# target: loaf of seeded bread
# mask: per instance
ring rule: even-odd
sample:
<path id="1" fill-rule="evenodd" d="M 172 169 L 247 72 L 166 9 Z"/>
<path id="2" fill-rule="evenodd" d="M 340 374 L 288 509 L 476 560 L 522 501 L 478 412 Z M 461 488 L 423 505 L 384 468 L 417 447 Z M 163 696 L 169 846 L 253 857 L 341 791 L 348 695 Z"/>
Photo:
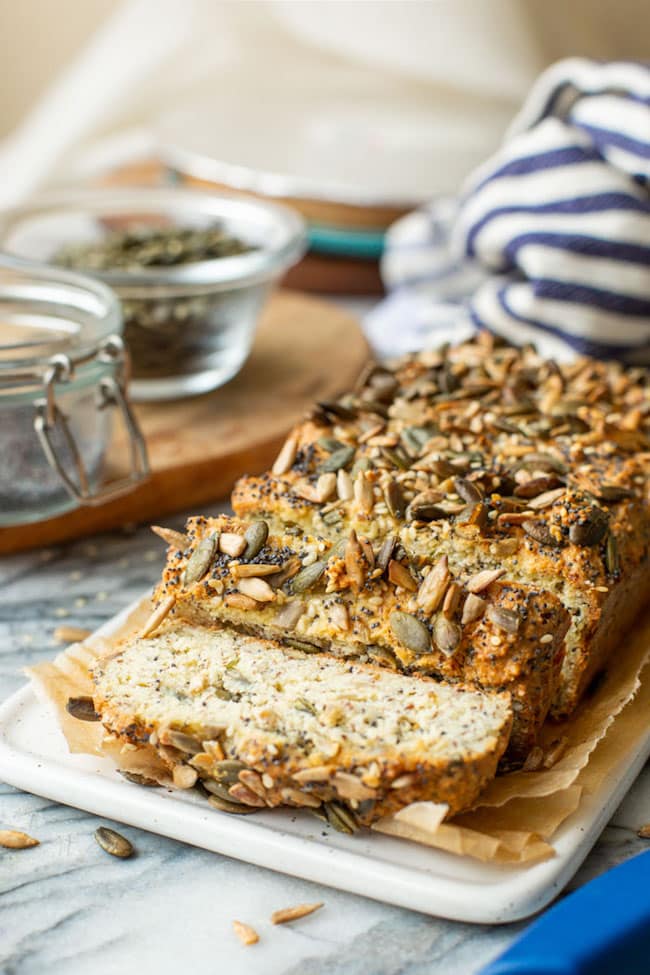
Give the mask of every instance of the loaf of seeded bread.
<path id="1" fill-rule="evenodd" d="M 263 518 L 274 531 L 294 524 L 307 534 L 336 541 L 353 531 L 376 544 L 395 533 L 409 559 L 436 561 L 445 553 L 455 573 L 465 567 L 505 570 L 501 580 L 555 594 L 571 616 L 563 664 L 551 707 L 552 716 L 562 718 L 574 709 L 586 687 L 608 662 L 613 648 L 650 594 L 648 567 L 650 540 L 649 470 L 650 390 L 648 370 L 582 358 L 564 366 L 542 359 L 531 346 L 516 350 L 482 333 L 472 342 L 401 359 L 390 368 L 370 366 L 353 392 L 334 403 L 323 403 L 290 435 L 271 473 L 241 479 L 233 494 L 233 508 L 241 518 Z"/>
<path id="2" fill-rule="evenodd" d="M 412 678 L 380 668 L 340 661 L 328 655 L 305 653 L 231 631 L 166 622 L 155 636 L 126 643 L 95 672 L 94 706 L 109 734 L 133 746 L 154 748 L 181 789 L 202 785 L 218 808 L 231 812 L 282 805 L 312 808 L 344 832 L 369 823 L 418 799 L 448 804 L 449 816 L 472 805 L 495 771 L 510 735 L 511 711 L 508 695 L 461 688 L 424 678 Z"/>
<path id="3" fill-rule="evenodd" d="M 515 718 L 508 753 L 509 760 L 523 759 L 534 744 L 558 683 L 569 616 L 555 596 L 537 588 L 502 580 L 502 570 L 483 569 L 469 549 L 464 560 L 451 564 L 446 554 L 432 564 L 425 556 L 407 555 L 397 540 L 383 552 L 365 536 L 353 534 L 341 543 L 308 535 L 294 528 L 279 535 L 269 532 L 264 521 L 246 521 L 225 517 L 189 519 L 184 537 L 172 539 L 162 583 L 156 593 L 161 605 L 169 607 L 170 616 L 205 625 L 225 624 L 247 633 L 283 641 L 307 653 L 320 649 L 414 674 L 426 674 L 452 682 L 469 682 L 486 689 L 511 693 Z"/>

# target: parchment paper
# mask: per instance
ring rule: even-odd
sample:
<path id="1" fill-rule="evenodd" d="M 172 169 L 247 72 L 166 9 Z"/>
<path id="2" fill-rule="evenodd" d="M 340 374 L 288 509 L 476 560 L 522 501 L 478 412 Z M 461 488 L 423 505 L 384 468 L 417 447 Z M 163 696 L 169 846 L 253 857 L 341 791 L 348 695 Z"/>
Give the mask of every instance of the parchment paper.
<path id="1" fill-rule="evenodd" d="M 552 767 L 530 772 L 519 771 L 497 777 L 484 791 L 475 809 L 444 822 L 445 805 L 419 801 L 373 825 L 374 830 L 493 863 L 528 863 L 554 856 L 552 838 L 561 824 L 577 809 L 583 796 L 596 791 L 610 770 L 621 761 L 630 760 L 647 735 L 650 706 L 650 673 L 642 671 L 650 655 L 650 613 L 625 636 L 602 680 L 569 720 L 561 724 L 548 723 L 542 731 L 541 745 L 549 754 L 558 740 L 565 744 L 563 753 Z M 124 745 L 108 739 L 101 723 L 82 722 L 70 717 L 65 708 L 69 696 L 92 695 L 93 688 L 89 670 L 98 659 L 115 652 L 119 642 L 138 632 L 151 612 L 150 599 L 144 599 L 110 640 L 94 637 L 69 647 L 53 660 L 28 670 L 33 682 L 54 704 L 70 752 L 109 756 L 121 770 L 142 773 L 170 786 L 169 780 L 152 747 Z"/>

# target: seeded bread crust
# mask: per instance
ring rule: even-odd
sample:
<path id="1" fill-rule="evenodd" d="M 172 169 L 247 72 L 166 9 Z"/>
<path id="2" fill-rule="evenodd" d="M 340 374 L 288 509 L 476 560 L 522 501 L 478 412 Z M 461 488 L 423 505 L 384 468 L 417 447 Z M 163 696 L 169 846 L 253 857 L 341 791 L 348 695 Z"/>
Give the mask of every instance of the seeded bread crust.
<path id="1" fill-rule="evenodd" d="M 296 651 L 224 630 L 214 630 L 177 623 L 165 625 L 155 637 L 129 642 L 96 670 L 94 704 L 109 735 L 128 745 L 155 750 L 179 786 L 191 788 L 199 781 L 207 791 L 231 802 L 260 808 L 284 805 L 321 809 L 355 825 L 370 823 L 419 799 L 448 804 L 450 816 L 472 805 L 493 775 L 510 736 L 511 714 L 508 696 L 446 686 L 424 678 L 410 678 L 320 654 L 308 657 Z M 361 743 L 346 732 L 346 714 L 352 700 L 366 701 L 375 714 L 390 712 L 395 727 L 403 721 L 417 732 L 408 746 L 391 739 L 391 734 L 380 730 Z M 280 685 L 284 675 L 299 673 L 315 703 L 290 701 L 291 692 Z M 264 696 L 270 686 L 279 689 L 275 699 L 262 709 L 237 700 L 253 691 Z M 337 698 L 316 690 L 337 679 L 344 696 Z M 433 719 L 423 709 L 422 697 L 433 700 Z M 426 729 L 418 745 L 417 721 L 426 719 Z M 367 726 L 369 736 L 375 724 L 370 714 Z"/>
<path id="2" fill-rule="evenodd" d="M 506 576 L 489 581 L 496 573 L 480 576 L 463 566 L 453 577 L 444 556 L 438 595 L 430 585 L 431 600 L 424 602 L 418 594 L 426 591 L 426 571 L 434 571 L 425 557 L 399 562 L 406 577 L 396 576 L 393 558 L 387 574 L 360 548 L 352 560 L 346 546 L 297 532 L 267 535 L 264 544 L 252 558 L 232 557 L 219 549 L 223 539 L 244 538 L 258 523 L 221 516 L 217 518 L 193 518 L 188 521 L 184 546 L 170 546 L 163 580 L 156 594 L 159 604 L 173 601 L 170 618 L 179 617 L 197 624 L 233 626 L 246 633 L 292 642 L 308 653 L 321 648 L 341 656 L 357 657 L 411 674 L 427 674 L 446 681 L 468 683 L 484 689 L 510 692 L 515 717 L 507 755 L 510 762 L 522 761 L 533 746 L 549 708 L 558 683 L 569 616 L 553 594 L 510 582 Z M 214 539 L 214 551 L 200 580 L 188 581 L 188 562 L 194 552 Z M 300 587 L 302 563 L 307 563 L 307 571 L 323 572 L 306 590 Z M 455 604 L 443 612 L 444 596 L 455 586 Z M 474 604 L 476 617 L 465 621 L 463 611 Z M 284 582 L 286 566 L 295 571 Z M 411 627 L 416 642 L 409 641 Z"/>
<path id="3" fill-rule="evenodd" d="M 483 334 L 478 339 L 449 349 L 407 357 L 387 367 L 369 367 L 353 393 L 317 407 L 309 419 L 292 432 L 271 473 L 241 479 L 231 498 L 237 516 L 264 518 L 274 532 L 294 523 L 306 534 L 338 540 L 353 531 L 374 541 L 394 532 L 410 558 L 435 561 L 444 553 L 455 570 L 503 567 L 507 581 L 555 594 L 571 616 L 563 665 L 550 712 L 559 719 L 571 713 L 591 680 L 607 664 L 619 638 L 650 594 L 650 441 L 650 389 L 647 370 L 582 358 L 565 366 L 541 359 L 530 346 L 518 351 Z M 336 486 L 322 476 L 338 466 Z"/>

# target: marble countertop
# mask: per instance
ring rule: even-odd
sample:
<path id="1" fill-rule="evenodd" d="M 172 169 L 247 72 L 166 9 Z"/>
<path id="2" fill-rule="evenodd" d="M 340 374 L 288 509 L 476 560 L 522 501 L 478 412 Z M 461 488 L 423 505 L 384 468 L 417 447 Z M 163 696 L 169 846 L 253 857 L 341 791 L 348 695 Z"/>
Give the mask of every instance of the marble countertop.
<path id="1" fill-rule="evenodd" d="M 149 970 L 164 975 L 194 971 L 250 975 L 474 975 L 524 928 L 526 922 L 496 927 L 463 924 L 432 918 L 278 874 L 132 828 L 117 826 L 136 845 L 138 856 L 124 862 L 107 857 L 92 839 L 96 826 L 109 821 L 0 785 L 0 828 L 21 829 L 40 839 L 40 846 L 20 851 L 0 850 L 0 975 L 122 975 Z M 0 699 L 4 699 L 24 683 L 20 668 L 53 656 L 59 648 L 53 633 L 63 623 L 93 630 L 152 586 L 161 568 L 163 549 L 147 529 L 86 539 L 63 547 L 11 557 L 0 561 Z M 648 846 L 635 835 L 639 826 L 650 819 L 650 771 L 647 766 L 572 883 L 574 887 Z M 325 908 L 294 925 L 274 927 L 267 921 L 273 909 L 322 899 Z M 260 943 L 244 948 L 231 931 L 235 917 L 252 924 L 260 933 Z M 167 522 L 181 527 L 181 518 Z"/>

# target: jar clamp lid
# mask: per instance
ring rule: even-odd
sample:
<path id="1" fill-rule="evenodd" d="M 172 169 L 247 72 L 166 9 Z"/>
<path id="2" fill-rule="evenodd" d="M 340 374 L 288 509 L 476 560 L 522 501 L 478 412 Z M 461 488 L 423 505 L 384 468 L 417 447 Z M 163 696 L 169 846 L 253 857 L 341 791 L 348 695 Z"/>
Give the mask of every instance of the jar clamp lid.
<path id="1" fill-rule="evenodd" d="M 0 261 L 0 411 L 16 419 L 4 429 L 19 435 L 23 444 L 34 436 L 34 447 L 27 451 L 33 465 L 39 464 L 33 450 L 41 450 L 43 483 L 58 484 L 61 498 L 68 496 L 71 500 L 52 509 L 44 495 L 28 520 L 40 519 L 78 505 L 97 506 L 122 496 L 150 475 L 145 442 L 128 400 L 129 359 L 121 336 L 122 322 L 118 300 L 107 287 L 86 277 L 4 257 Z M 103 458 L 107 441 L 99 431 L 110 430 L 109 419 L 101 419 L 107 409 L 115 409 L 127 433 L 129 461 L 128 474 L 102 486 L 96 457 Z M 33 490 L 35 471 L 18 472 L 7 502 L 12 508 L 11 495 L 19 501 L 22 491 Z M 83 458 L 91 437 L 92 472 Z"/>

